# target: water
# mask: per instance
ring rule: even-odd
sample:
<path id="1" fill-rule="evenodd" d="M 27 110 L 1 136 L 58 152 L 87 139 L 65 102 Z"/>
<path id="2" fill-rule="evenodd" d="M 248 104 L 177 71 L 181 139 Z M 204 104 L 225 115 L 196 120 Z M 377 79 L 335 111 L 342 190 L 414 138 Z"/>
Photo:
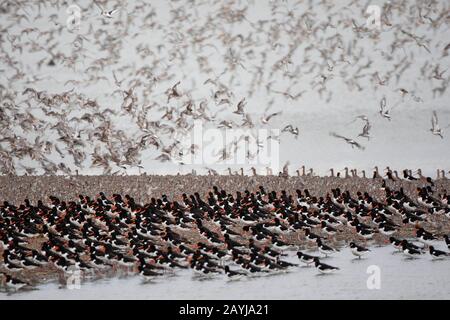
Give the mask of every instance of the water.
<path id="1" fill-rule="evenodd" d="M 313 267 L 300 266 L 287 273 L 262 277 L 247 278 L 235 281 L 228 281 L 222 274 L 210 279 L 202 279 L 196 276 L 189 270 L 178 271 L 175 276 L 168 276 L 146 284 L 139 276 L 130 275 L 125 277 L 104 279 L 82 283 L 80 289 L 60 289 L 57 283 L 44 284 L 33 290 L 10 294 L 0 293 L 0 299 L 450 299 L 450 259 L 440 260 L 433 260 L 428 253 L 417 259 L 409 259 L 390 246 L 371 247 L 372 253 L 363 259 L 356 259 L 351 253 L 349 248 L 345 247 L 335 256 L 322 259 L 322 262 L 341 268 L 334 274 L 322 275 Z M 380 271 L 380 289 L 368 289 L 367 280 L 373 273 L 367 273 L 368 268 L 373 265 L 378 266 Z M 294 262 L 299 262 L 294 252 L 290 252 L 286 260 Z"/>

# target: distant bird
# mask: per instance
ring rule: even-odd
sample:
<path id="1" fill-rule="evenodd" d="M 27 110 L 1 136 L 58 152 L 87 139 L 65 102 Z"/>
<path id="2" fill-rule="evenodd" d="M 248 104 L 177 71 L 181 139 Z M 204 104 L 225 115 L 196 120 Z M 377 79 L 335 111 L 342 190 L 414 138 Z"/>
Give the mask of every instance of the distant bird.
<path id="1" fill-rule="evenodd" d="M 240 279 L 244 276 L 246 276 L 246 273 L 238 271 L 231 270 L 229 267 L 230 266 L 225 266 L 224 269 L 225 274 L 227 275 L 230 280 L 236 280 Z"/>
<path id="2" fill-rule="evenodd" d="M 358 258 L 362 258 L 361 257 L 369 252 L 370 252 L 370 250 L 364 247 L 358 245 L 353 242 L 350 242 L 350 246 L 352 254 L 356 256 L 358 256 Z"/>
<path id="3" fill-rule="evenodd" d="M 101 15 L 107 18 L 113 18 L 113 14 L 119 10 L 117 9 L 110 10 L 108 11 L 103 9 L 97 2 L 98 1 L 94 1 L 95 5 L 100 9 L 101 13 Z"/>
<path id="4" fill-rule="evenodd" d="M 298 258 L 304 263 L 309 266 L 310 264 L 314 263 L 316 258 L 318 258 L 319 257 L 309 255 L 304 253 L 300 251 L 298 251 L 297 254 Z"/>
<path id="5" fill-rule="evenodd" d="M 19 279 L 12 277 L 12 276 L 5 273 L 4 276 L 5 274 L 6 282 L 5 280 L 6 287 L 13 289 L 16 291 L 17 291 L 29 285 L 28 283 Z"/>
<path id="6" fill-rule="evenodd" d="M 380 108 L 379 112 L 381 116 L 391 121 L 391 116 L 388 109 L 386 109 L 386 99 L 387 98 L 383 97 L 380 103 Z"/>
<path id="7" fill-rule="evenodd" d="M 443 132 L 441 128 L 439 127 L 437 114 L 436 111 L 433 111 L 432 117 L 431 120 L 432 127 L 430 130 L 433 135 L 436 135 L 441 137 L 442 140 L 443 138 Z"/>
<path id="8" fill-rule="evenodd" d="M 268 124 L 268 123 L 272 117 L 274 117 L 281 114 L 283 112 L 276 112 L 274 113 L 270 113 L 272 114 L 265 115 L 261 117 L 261 122 L 264 124 Z"/>
<path id="9" fill-rule="evenodd" d="M 290 124 L 286 126 L 282 129 L 281 133 L 282 132 L 288 132 L 294 135 L 297 140 L 299 134 L 299 130 L 298 127 L 295 127 L 295 128 L 291 125 Z"/>
<path id="10" fill-rule="evenodd" d="M 370 121 L 366 121 L 365 125 L 364 125 L 362 133 L 359 134 L 358 137 L 364 137 L 368 139 L 369 141 L 370 139 L 369 132 L 371 128 L 371 126 L 369 122 Z"/>
<path id="11" fill-rule="evenodd" d="M 245 103 L 245 98 L 243 98 L 237 105 L 237 110 L 232 113 L 238 114 L 241 115 L 245 114 L 244 109 L 246 102 Z"/>
<path id="12" fill-rule="evenodd" d="M 420 257 L 422 253 L 417 249 L 413 248 L 410 244 L 403 241 L 402 244 L 402 250 L 405 255 L 411 258 L 413 258 Z"/>
<path id="13" fill-rule="evenodd" d="M 429 247 L 429 252 L 432 257 L 433 255 L 433 258 L 440 259 L 447 257 L 450 255 L 449 253 L 439 250 L 436 249 L 432 246 Z"/>
<path id="14" fill-rule="evenodd" d="M 359 144 L 359 143 L 352 139 L 348 138 L 345 137 L 340 135 L 333 132 L 330 132 L 330 134 L 331 136 L 345 140 L 346 142 L 352 146 L 352 148 L 356 147 L 361 150 L 364 150 L 365 148 L 365 147 Z"/>
<path id="15" fill-rule="evenodd" d="M 327 257 L 327 256 L 335 253 L 339 251 L 339 250 L 333 248 L 323 243 L 322 242 L 320 238 L 316 239 L 316 241 L 319 251 Z"/>
<path id="16" fill-rule="evenodd" d="M 319 258 L 315 257 L 317 258 L 314 258 L 315 266 L 320 273 L 327 274 L 334 272 L 340 268 L 332 266 L 320 262 Z"/>
<path id="17" fill-rule="evenodd" d="M 450 248 L 450 239 L 448 235 L 444 235 L 444 239 L 446 244 L 448 248 L 449 250 Z"/>

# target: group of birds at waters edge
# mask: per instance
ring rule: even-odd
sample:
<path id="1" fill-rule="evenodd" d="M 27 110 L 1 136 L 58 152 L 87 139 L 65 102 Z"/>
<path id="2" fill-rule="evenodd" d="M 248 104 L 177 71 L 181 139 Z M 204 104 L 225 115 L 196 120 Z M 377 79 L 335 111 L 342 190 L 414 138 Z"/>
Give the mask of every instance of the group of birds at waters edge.
<path id="1" fill-rule="evenodd" d="M 429 178 L 418 184 L 414 193 L 408 195 L 403 188 L 392 189 L 386 185 L 386 179 L 379 187 L 384 196 L 377 198 L 362 190 L 352 194 L 347 190 L 333 189 L 325 195 L 312 195 L 308 189 L 270 191 L 261 186 L 252 191 L 245 190 L 232 193 L 215 186 L 206 195 L 182 193 L 170 199 L 165 194 L 146 203 L 138 203 L 132 196 L 116 194 L 108 196 L 101 192 L 95 197 L 81 195 L 71 201 L 64 201 L 54 196 L 32 203 L 27 199 L 17 205 L 4 201 L 0 208 L 0 249 L 2 253 L 0 268 L 2 287 L 9 291 L 30 289 L 44 279 L 58 279 L 62 284 L 76 270 L 84 280 L 100 277 L 137 274 L 143 277 L 145 282 L 176 275 L 178 270 L 191 269 L 193 277 L 203 279 L 223 277 L 232 280 L 302 271 L 303 266 L 316 267 L 318 274 L 340 272 L 339 265 L 333 265 L 333 256 L 341 254 L 343 250 L 350 250 L 357 260 L 371 255 L 371 245 L 393 245 L 393 252 L 404 255 L 406 259 L 427 259 L 449 261 L 450 239 L 450 195 L 444 190 L 437 190 L 435 181 Z M 386 259 L 400 259 L 396 253 Z"/>

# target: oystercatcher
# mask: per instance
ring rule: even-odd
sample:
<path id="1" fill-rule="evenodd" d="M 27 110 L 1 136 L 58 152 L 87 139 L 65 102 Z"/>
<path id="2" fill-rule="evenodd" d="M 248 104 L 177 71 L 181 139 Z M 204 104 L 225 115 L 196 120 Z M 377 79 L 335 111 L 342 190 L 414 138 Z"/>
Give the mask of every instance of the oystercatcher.
<path id="1" fill-rule="evenodd" d="M 399 250 L 400 252 L 402 249 L 402 240 L 398 239 L 394 237 L 390 237 L 389 240 L 393 247 Z"/>
<path id="2" fill-rule="evenodd" d="M 446 244 L 448 248 L 449 250 L 450 248 L 450 240 L 448 236 L 449 235 L 444 235 L 444 239 Z"/>
<path id="3" fill-rule="evenodd" d="M 352 254 L 356 256 L 358 256 L 359 259 L 363 256 L 369 252 L 370 252 L 370 250 L 366 248 L 356 244 L 354 242 L 350 242 L 350 246 Z"/>
<path id="4" fill-rule="evenodd" d="M 425 244 L 429 245 L 433 244 L 434 241 L 438 239 L 431 233 L 422 228 L 419 228 L 416 233 L 416 235 L 419 241 Z"/>
<path id="5" fill-rule="evenodd" d="M 436 259 L 441 259 L 446 257 L 449 256 L 449 253 L 439 250 L 436 249 L 432 246 L 429 247 L 429 252 L 431 256 Z"/>
<path id="6" fill-rule="evenodd" d="M 231 281 L 232 280 L 238 280 L 247 275 L 247 273 L 236 271 L 230 269 L 229 266 L 225 266 L 224 269 L 225 273 Z"/>
<path id="7" fill-rule="evenodd" d="M 314 258 L 315 267 L 316 267 L 318 271 L 324 274 L 327 274 L 332 273 L 340 269 L 337 267 L 332 266 L 320 262 L 319 258 L 315 257 L 317 258 Z"/>
<path id="8" fill-rule="evenodd" d="M 404 240 L 402 243 L 402 250 L 405 255 L 411 258 L 415 258 L 420 257 L 422 253 L 419 250 L 412 248 L 410 244 L 409 244 Z"/>
<path id="9" fill-rule="evenodd" d="M 326 258 L 329 255 L 333 254 L 337 252 L 339 252 L 339 250 L 333 248 L 323 243 L 322 243 L 321 239 L 317 239 L 316 242 L 317 245 L 320 252 L 325 255 Z"/>
<path id="10" fill-rule="evenodd" d="M 297 254 L 298 258 L 304 263 L 308 266 L 314 263 L 314 259 L 318 258 L 318 257 L 306 254 L 300 251 L 298 251 Z"/>
<path id="11" fill-rule="evenodd" d="M 15 278 L 8 274 L 4 273 L 6 279 L 5 284 L 7 288 L 10 288 L 15 290 L 16 291 L 17 291 L 27 286 L 30 286 L 30 284 L 26 282 L 19 279 Z"/>

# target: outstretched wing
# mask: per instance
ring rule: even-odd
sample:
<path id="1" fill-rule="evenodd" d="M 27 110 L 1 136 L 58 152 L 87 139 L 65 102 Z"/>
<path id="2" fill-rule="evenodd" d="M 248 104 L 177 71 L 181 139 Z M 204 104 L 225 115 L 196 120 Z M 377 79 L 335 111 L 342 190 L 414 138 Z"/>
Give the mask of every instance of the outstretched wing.
<path id="1" fill-rule="evenodd" d="M 437 113 L 434 109 L 432 117 L 432 126 L 433 130 L 436 129 L 438 129 L 438 120 Z"/>
<path id="2" fill-rule="evenodd" d="M 383 97 L 381 101 L 380 102 L 380 111 L 382 112 L 386 106 L 386 97 Z"/>
<path id="3" fill-rule="evenodd" d="M 368 135 L 371 128 L 371 126 L 369 122 L 367 121 L 363 128 L 363 134 L 367 134 Z"/>
<path id="4" fill-rule="evenodd" d="M 343 136 L 339 135 L 338 134 L 334 132 L 330 132 L 330 135 L 337 138 L 344 139 L 346 141 L 348 141 L 351 140 Z"/>
<path id="5" fill-rule="evenodd" d="M 101 12 L 104 12 L 103 8 L 96 2 L 98 1 L 93 1 L 95 5 L 99 8 Z"/>
<path id="6" fill-rule="evenodd" d="M 276 112 L 269 115 L 266 119 L 268 121 L 273 117 L 281 114 L 281 110 L 280 112 Z"/>
<path id="7" fill-rule="evenodd" d="M 118 11 L 118 9 L 112 9 L 114 10 L 111 10 L 107 13 L 110 15 L 111 15 Z"/>
<path id="8" fill-rule="evenodd" d="M 358 149 L 363 150 L 366 148 L 355 141 L 353 141 L 353 145 L 358 148 Z"/>

